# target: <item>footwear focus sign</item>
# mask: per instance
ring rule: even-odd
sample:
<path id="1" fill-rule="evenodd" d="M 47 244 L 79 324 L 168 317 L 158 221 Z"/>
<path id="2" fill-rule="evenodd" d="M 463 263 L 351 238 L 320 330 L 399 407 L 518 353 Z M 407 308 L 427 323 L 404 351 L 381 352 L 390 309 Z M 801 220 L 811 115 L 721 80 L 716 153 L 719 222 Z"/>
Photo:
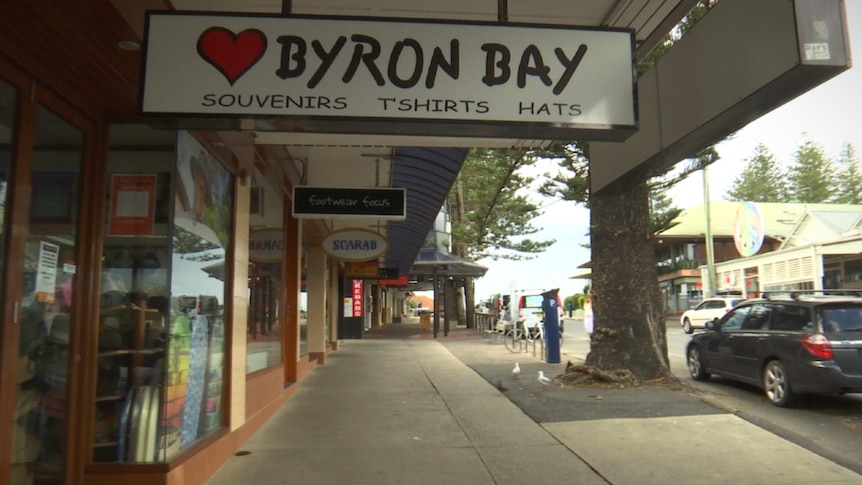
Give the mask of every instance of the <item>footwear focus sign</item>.
<path id="1" fill-rule="evenodd" d="M 406 216 L 406 190 L 401 188 L 342 188 L 295 186 L 293 190 L 293 216 L 297 218 L 306 218 L 371 217 L 376 219 L 397 220 L 403 220 Z"/>
<path id="2" fill-rule="evenodd" d="M 145 63 L 141 108 L 144 115 L 156 117 L 185 117 L 187 122 L 197 117 L 288 117 L 316 121 L 322 131 L 390 134 L 394 131 L 434 135 L 481 136 L 512 136 L 515 129 L 534 129 L 571 139 L 572 131 L 609 132 L 592 138 L 625 138 L 638 125 L 635 104 L 634 36 L 632 30 L 487 23 L 446 23 L 418 20 L 197 14 L 180 12 L 150 12 L 147 19 Z M 350 121 L 349 128 L 336 124 Z"/>

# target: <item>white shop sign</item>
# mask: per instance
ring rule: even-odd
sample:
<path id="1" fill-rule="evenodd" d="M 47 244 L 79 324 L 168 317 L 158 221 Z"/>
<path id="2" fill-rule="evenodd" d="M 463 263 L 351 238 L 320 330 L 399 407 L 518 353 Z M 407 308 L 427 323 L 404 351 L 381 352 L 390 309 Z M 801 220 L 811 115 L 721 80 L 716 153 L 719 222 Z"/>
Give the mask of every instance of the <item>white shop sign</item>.
<path id="1" fill-rule="evenodd" d="M 388 248 L 388 244 L 383 235 L 370 230 L 358 229 L 346 229 L 333 232 L 326 237 L 323 242 L 323 248 L 326 253 L 337 259 L 345 261 L 367 261 L 375 259 L 383 255 Z"/>
<path id="2" fill-rule="evenodd" d="M 252 230 L 249 235 L 249 259 L 254 262 L 276 262 L 284 260 L 284 251 L 283 230 L 280 228 L 263 228 Z"/>
<path id="3" fill-rule="evenodd" d="M 310 117 L 421 121 L 461 120 L 482 123 L 512 123 L 543 124 L 603 130 L 636 128 L 634 38 L 632 30 L 515 24 L 467 23 L 445 23 L 421 20 L 194 14 L 185 12 L 149 12 L 146 35 L 145 67 L 141 107 L 145 116 Z M 465 137 L 464 128 L 452 125 L 448 129 Z"/>

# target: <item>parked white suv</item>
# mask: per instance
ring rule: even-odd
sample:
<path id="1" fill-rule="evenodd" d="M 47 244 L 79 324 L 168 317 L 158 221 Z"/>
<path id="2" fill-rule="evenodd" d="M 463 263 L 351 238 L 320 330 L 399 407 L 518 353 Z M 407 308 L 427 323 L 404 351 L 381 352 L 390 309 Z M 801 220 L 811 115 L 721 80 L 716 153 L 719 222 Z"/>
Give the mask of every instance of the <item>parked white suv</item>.
<path id="1" fill-rule="evenodd" d="M 683 329 L 686 333 L 691 334 L 697 328 L 704 328 L 707 321 L 717 321 L 739 303 L 745 300 L 743 297 L 713 297 L 705 299 L 694 308 L 683 313 L 680 319 L 680 323 Z"/>

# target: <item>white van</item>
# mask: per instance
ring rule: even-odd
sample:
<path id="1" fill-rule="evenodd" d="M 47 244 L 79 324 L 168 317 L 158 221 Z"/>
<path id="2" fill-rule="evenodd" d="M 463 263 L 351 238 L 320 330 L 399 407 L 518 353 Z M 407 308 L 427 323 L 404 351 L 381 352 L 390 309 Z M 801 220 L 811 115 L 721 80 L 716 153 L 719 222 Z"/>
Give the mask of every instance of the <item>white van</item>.
<path id="1" fill-rule="evenodd" d="M 489 313 L 493 314 L 497 320 L 512 321 L 511 304 L 511 295 L 498 293 L 492 295 L 489 299 L 488 303 L 489 307 Z"/>
<path id="2" fill-rule="evenodd" d="M 544 298 L 543 293 L 550 291 L 550 289 L 540 289 L 536 290 L 516 290 L 514 296 L 517 306 L 517 320 L 523 321 L 526 328 L 531 328 L 543 320 L 543 304 Z M 558 321 L 561 330 L 563 327 L 563 320 L 564 312 L 560 296 L 558 294 L 556 298 L 557 302 Z"/>

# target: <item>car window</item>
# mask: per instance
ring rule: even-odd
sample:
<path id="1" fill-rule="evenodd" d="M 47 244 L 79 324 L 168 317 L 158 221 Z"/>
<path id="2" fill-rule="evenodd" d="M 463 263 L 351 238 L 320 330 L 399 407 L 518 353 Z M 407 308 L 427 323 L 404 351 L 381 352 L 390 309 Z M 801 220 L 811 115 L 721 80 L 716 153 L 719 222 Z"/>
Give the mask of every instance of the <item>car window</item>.
<path id="1" fill-rule="evenodd" d="M 831 306 L 823 309 L 823 323 L 824 331 L 829 332 L 854 331 L 862 331 L 862 306 L 852 305 L 844 307 L 835 307 Z"/>
<path id="2" fill-rule="evenodd" d="M 720 309 L 724 307 L 724 302 L 719 300 L 715 300 L 710 302 L 709 308 L 712 309 Z"/>
<path id="3" fill-rule="evenodd" d="M 755 304 L 750 306 L 751 310 L 742 325 L 742 329 L 749 330 L 759 330 L 768 328 L 770 323 L 771 309 L 771 305 L 765 304 Z"/>
<path id="4" fill-rule="evenodd" d="M 703 301 L 694 308 L 695 311 L 702 310 L 710 308 L 710 301 L 706 300 L 707 301 Z"/>
<path id="5" fill-rule="evenodd" d="M 774 305 L 773 308 L 770 329 L 781 331 L 799 331 L 804 330 L 813 331 L 813 324 L 811 316 L 811 310 L 805 307 L 788 305 Z"/>
<path id="6" fill-rule="evenodd" d="M 740 330 L 746 318 L 751 310 L 751 306 L 745 306 L 736 309 L 726 314 L 720 322 L 720 328 L 723 330 Z"/>
<path id="7" fill-rule="evenodd" d="M 531 295 L 523 296 L 523 308 L 541 308 L 543 304 L 544 299 L 543 295 Z"/>

